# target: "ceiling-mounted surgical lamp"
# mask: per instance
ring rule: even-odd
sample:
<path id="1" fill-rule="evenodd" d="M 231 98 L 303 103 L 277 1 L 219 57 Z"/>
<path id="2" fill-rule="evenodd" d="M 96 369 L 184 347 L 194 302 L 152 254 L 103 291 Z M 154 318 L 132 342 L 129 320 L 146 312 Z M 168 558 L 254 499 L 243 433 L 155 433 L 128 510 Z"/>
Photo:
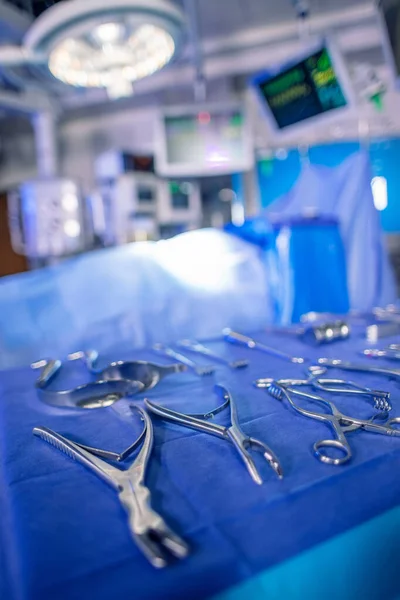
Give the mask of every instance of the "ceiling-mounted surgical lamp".
<path id="1" fill-rule="evenodd" d="M 30 27 L 21 46 L 0 47 L 0 66 L 14 66 L 29 65 L 66 84 L 79 88 L 106 88 L 112 96 L 118 95 L 118 90 L 130 90 L 133 83 L 158 71 L 171 61 L 180 44 L 184 28 L 184 17 L 182 11 L 167 0 L 70 0 L 58 3 L 46 10 Z"/>

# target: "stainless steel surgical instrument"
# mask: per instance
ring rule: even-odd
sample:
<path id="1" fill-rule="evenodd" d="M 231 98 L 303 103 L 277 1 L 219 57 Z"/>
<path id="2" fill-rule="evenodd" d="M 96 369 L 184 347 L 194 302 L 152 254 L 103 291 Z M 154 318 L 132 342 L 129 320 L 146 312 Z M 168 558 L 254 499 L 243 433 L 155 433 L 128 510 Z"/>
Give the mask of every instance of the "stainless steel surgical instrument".
<path id="1" fill-rule="evenodd" d="M 390 346 L 384 349 L 370 348 L 363 350 L 362 353 L 365 356 L 372 358 L 383 358 L 391 360 L 400 360 L 400 350 L 393 345 L 392 347 Z"/>
<path id="2" fill-rule="evenodd" d="M 61 360 L 41 360 L 31 364 L 32 369 L 42 369 L 41 373 L 37 379 L 35 385 L 39 398 L 44 402 L 52 406 L 89 409 L 102 408 L 113 404 L 122 398 L 129 397 L 138 393 L 144 389 L 144 384 L 138 381 L 120 380 L 101 380 L 85 384 L 69 390 L 51 390 L 47 389 L 49 385 L 61 368 L 62 364 Z"/>
<path id="3" fill-rule="evenodd" d="M 262 452 L 264 457 L 279 478 L 283 478 L 283 472 L 279 461 L 271 449 L 263 442 L 255 438 L 247 436 L 242 430 L 239 423 L 236 405 L 230 393 L 223 386 L 217 385 L 213 388 L 218 396 L 224 401 L 223 405 L 201 417 L 180 413 L 153 403 L 146 398 L 145 405 L 148 411 L 162 418 L 178 424 L 187 427 L 211 434 L 231 442 L 234 446 L 255 483 L 261 485 L 263 481 L 251 456 L 248 451 L 251 448 Z M 227 427 L 206 421 L 205 419 L 211 417 L 228 405 L 230 406 L 231 426 Z"/>
<path id="4" fill-rule="evenodd" d="M 335 321 L 309 325 L 301 327 L 268 327 L 267 331 L 272 333 L 296 335 L 298 337 L 307 344 L 316 345 L 331 343 L 335 341 L 341 341 L 349 338 L 351 331 L 350 327 L 344 320 L 335 320 Z"/>
<path id="5" fill-rule="evenodd" d="M 381 367 L 371 366 L 367 364 L 362 364 L 345 361 L 339 359 L 319 358 L 317 362 L 319 365 L 323 365 L 324 367 L 335 368 L 342 370 L 357 372 L 362 372 L 374 374 L 379 374 L 384 375 L 390 378 L 400 380 L 400 369 L 390 369 Z"/>
<path id="6" fill-rule="evenodd" d="M 276 382 L 272 382 L 266 389 L 271 396 L 279 400 L 286 398 L 294 410 L 302 415 L 315 420 L 327 423 L 333 430 L 337 439 L 325 439 L 316 442 L 313 446 L 315 456 L 323 463 L 334 465 L 341 465 L 349 461 L 352 456 L 352 452 L 346 438 L 346 433 L 360 429 L 375 433 L 392 436 L 400 436 L 400 430 L 392 426 L 400 423 L 400 417 L 393 418 L 380 423 L 373 422 L 380 417 L 379 413 L 373 419 L 365 420 L 355 418 L 345 415 L 337 409 L 335 404 L 321 397 L 299 391 L 298 389 L 281 385 Z M 330 414 L 311 411 L 298 406 L 290 396 L 294 394 L 313 402 L 319 403 L 329 408 Z M 343 453 L 343 457 L 332 457 L 322 450 L 327 448 L 339 450 Z"/>
<path id="7" fill-rule="evenodd" d="M 100 368 L 97 365 L 99 354 L 96 350 L 85 351 L 79 351 L 69 355 L 67 359 L 72 360 L 81 359 L 91 373 L 98 375 L 100 380 L 107 381 L 124 380 L 137 381 L 143 384 L 142 392 L 154 388 L 164 377 L 170 374 L 183 372 L 187 370 L 187 366 L 180 364 L 176 364 L 164 366 L 145 361 L 115 361 L 104 367 Z"/>
<path id="8" fill-rule="evenodd" d="M 248 360 L 241 359 L 230 361 L 220 356 L 215 354 L 206 347 L 197 341 L 193 340 L 183 340 L 177 343 L 179 346 L 188 350 L 192 352 L 200 354 L 208 357 L 214 360 L 224 364 L 229 367 L 233 369 L 237 369 L 244 368 L 248 366 L 249 362 Z"/>
<path id="9" fill-rule="evenodd" d="M 345 394 L 365 396 L 373 398 L 375 409 L 388 413 L 392 408 L 390 401 L 390 393 L 383 391 L 360 386 L 354 382 L 346 380 L 336 379 L 330 379 L 320 376 L 325 374 L 326 368 L 318 366 L 311 366 L 308 370 L 308 379 L 281 379 L 276 381 L 271 378 L 262 378 L 255 381 L 256 388 L 268 388 L 270 384 L 274 382 L 285 387 L 309 386 L 322 391 L 338 394 Z"/>
<path id="10" fill-rule="evenodd" d="M 194 371 L 197 375 L 201 376 L 210 375 L 215 372 L 215 367 L 211 365 L 202 367 L 181 353 L 174 351 L 173 349 L 158 343 L 153 346 L 153 350 L 154 350 L 158 353 L 173 359 L 185 365 Z"/>
<path id="11" fill-rule="evenodd" d="M 188 555 L 189 551 L 188 545 L 169 528 L 161 516 L 151 508 L 151 500 L 150 491 L 145 484 L 147 466 L 151 454 L 153 443 L 153 429 L 150 417 L 142 409 L 136 408 L 145 422 L 145 435 L 142 447 L 137 457 L 129 468 L 125 471 L 112 466 L 105 462 L 75 443 L 55 432 L 45 427 L 34 427 L 33 433 L 58 449 L 71 458 L 83 464 L 106 482 L 117 492 L 120 502 L 127 514 L 130 532 L 137 546 L 155 568 L 165 567 L 170 563 L 172 558 L 182 559 Z"/>
<path id="12" fill-rule="evenodd" d="M 223 333 L 225 341 L 234 344 L 245 346 L 251 349 L 259 350 L 268 354 L 287 361 L 294 363 L 300 364 L 304 363 L 307 359 L 299 357 L 294 357 L 268 346 L 258 342 L 252 338 L 251 338 L 240 333 L 235 332 L 229 329 L 224 329 Z"/>

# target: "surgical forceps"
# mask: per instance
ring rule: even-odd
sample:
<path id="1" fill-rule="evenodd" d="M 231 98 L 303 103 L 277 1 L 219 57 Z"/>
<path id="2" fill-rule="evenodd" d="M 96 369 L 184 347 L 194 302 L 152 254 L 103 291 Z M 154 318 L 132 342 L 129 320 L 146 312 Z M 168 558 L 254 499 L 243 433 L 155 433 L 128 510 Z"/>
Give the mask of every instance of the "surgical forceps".
<path id="1" fill-rule="evenodd" d="M 400 380 L 400 369 L 391 369 L 371 366 L 366 364 L 361 364 L 344 361 L 337 359 L 319 358 L 317 362 L 324 367 L 335 368 L 342 370 L 352 371 L 357 372 L 364 372 L 368 373 L 385 375 L 390 378 Z"/>
<path id="2" fill-rule="evenodd" d="M 240 359 L 234 361 L 230 361 L 221 356 L 215 354 L 211 351 L 205 346 L 198 342 L 194 340 L 183 340 L 177 343 L 179 346 L 188 350 L 191 352 L 197 353 L 211 358 L 227 366 L 232 369 L 237 369 L 244 368 L 248 366 L 249 362 L 248 360 Z"/>
<path id="3" fill-rule="evenodd" d="M 345 415 L 337 409 L 335 404 L 321 397 L 305 393 L 290 387 L 286 387 L 273 381 L 267 388 L 268 393 L 273 397 L 281 401 L 286 398 L 294 410 L 302 415 L 329 424 L 338 439 L 326 439 L 315 442 L 313 448 L 315 456 L 323 463 L 334 465 L 341 465 L 349 461 L 352 456 L 352 452 L 346 438 L 346 433 L 360 429 L 371 432 L 393 436 L 400 436 L 400 429 L 391 426 L 394 424 L 400 424 L 400 417 L 393 418 L 385 421 L 380 424 L 374 423 L 374 418 L 367 420 L 358 419 Z M 291 397 L 291 394 L 306 398 L 311 401 L 318 402 L 326 406 L 330 410 L 330 414 L 326 413 L 319 413 L 304 409 L 296 404 Z M 340 450 L 344 455 L 340 458 L 334 458 L 329 456 L 323 452 L 323 448 L 334 448 Z M 381 416 L 379 413 L 375 418 Z"/>
<path id="4" fill-rule="evenodd" d="M 94 374 L 99 375 L 99 379 L 106 381 L 124 380 L 137 381 L 143 384 L 143 392 L 153 388 L 166 376 L 170 374 L 183 372 L 187 370 L 187 366 L 180 364 L 176 364 L 164 366 L 144 361 L 116 361 L 103 368 L 97 368 L 97 362 L 100 354 L 95 350 L 91 350 L 86 352 L 80 351 L 71 354 L 67 357 L 70 361 L 81 359 L 89 371 Z"/>
<path id="5" fill-rule="evenodd" d="M 39 398 L 44 402 L 53 406 L 60 407 L 88 409 L 101 408 L 110 406 L 122 398 L 134 395 L 142 391 L 145 386 L 139 381 L 124 380 L 120 379 L 116 380 L 100 380 L 88 383 L 69 390 L 48 390 L 47 387 L 59 371 L 63 363 L 59 360 L 41 360 L 31 364 L 32 369 L 43 369 L 36 381 L 35 385 Z"/>
<path id="6" fill-rule="evenodd" d="M 172 557 L 181 559 L 187 556 L 189 552 L 187 544 L 168 527 L 161 516 L 151 508 L 150 491 L 145 484 L 146 472 L 153 445 L 153 429 L 150 417 L 142 410 L 136 407 L 145 424 L 144 430 L 145 434 L 143 445 L 132 465 L 125 471 L 112 466 L 95 456 L 80 445 L 45 427 L 34 427 L 33 433 L 55 447 L 62 452 L 90 469 L 113 488 L 117 493 L 121 504 L 127 513 L 130 532 L 137 546 L 155 568 L 161 568 L 168 565 Z"/>
<path id="7" fill-rule="evenodd" d="M 191 415 L 180 413 L 164 407 L 155 404 L 146 399 L 145 404 L 148 411 L 162 418 L 187 427 L 207 433 L 211 434 L 231 442 L 234 446 L 245 465 L 254 482 L 261 485 L 263 481 L 252 458 L 247 450 L 251 448 L 262 452 L 264 457 L 279 478 L 283 477 L 282 469 L 278 459 L 273 452 L 266 444 L 255 438 L 247 436 L 242 430 L 239 423 L 236 405 L 230 393 L 223 386 L 217 385 L 213 389 L 224 402 L 221 406 L 206 414 L 199 418 L 200 415 Z M 227 427 L 208 422 L 204 419 L 211 418 L 216 414 L 229 405 L 230 406 L 231 426 Z"/>
<path id="8" fill-rule="evenodd" d="M 268 354 L 282 359 L 293 363 L 300 364 L 304 363 L 307 359 L 299 357 L 293 357 L 285 353 L 275 349 L 271 347 L 260 343 L 249 337 L 239 333 L 233 331 L 229 329 L 224 329 L 223 333 L 225 341 L 234 344 L 245 346 L 251 349 L 259 350 Z"/>
<path id="9" fill-rule="evenodd" d="M 197 375 L 201 376 L 210 375 L 215 372 L 215 367 L 211 365 L 209 366 L 200 366 L 182 354 L 173 350 L 172 348 L 167 347 L 162 344 L 158 343 L 153 346 L 153 350 L 158 353 L 173 359 L 185 365 L 194 371 Z"/>
<path id="10" fill-rule="evenodd" d="M 383 391 L 360 386 L 354 382 L 338 379 L 331 379 L 318 377 L 326 373 L 327 369 L 319 366 L 311 366 L 308 370 L 308 379 L 281 379 L 277 381 L 271 378 L 262 378 L 255 381 L 256 388 L 268 388 L 269 385 L 274 382 L 281 386 L 288 387 L 309 386 L 317 390 L 338 394 L 347 394 L 371 397 L 374 401 L 375 409 L 385 413 L 389 412 L 392 408 L 390 401 L 390 393 Z"/>

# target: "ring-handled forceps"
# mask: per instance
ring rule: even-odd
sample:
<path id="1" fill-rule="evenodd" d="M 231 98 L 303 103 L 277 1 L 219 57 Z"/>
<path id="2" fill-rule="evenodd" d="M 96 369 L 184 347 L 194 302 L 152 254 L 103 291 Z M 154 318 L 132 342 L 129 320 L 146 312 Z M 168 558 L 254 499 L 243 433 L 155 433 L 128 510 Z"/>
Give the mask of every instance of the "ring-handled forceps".
<path id="1" fill-rule="evenodd" d="M 144 389 L 144 384 L 138 381 L 126 380 L 100 380 L 79 386 L 69 390 L 48 390 L 48 385 L 52 382 L 62 366 L 61 360 L 41 360 L 31 364 L 32 369 L 43 369 L 35 382 L 35 386 L 40 400 L 52 406 L 61 407 L 88 409 L 101 408 L 110 406 L 122 398 L 129 397 L 138 393 Z"/>
<path id="2" fill-rule="evenodd" d="M 400 417 L 393 418 L 380 423 L 373 422 L 382 415 L 379 414 L 369 420 L 364 420 L 350 417 L 339 411 L 335 404 L 321 397 L 299 391 L 298 389 L 287 387 L 276 382 L 272 382 L 266 389 L 271 396 L 279 400 L 286 398 L 294 410 L 304 416 L 318 421 L 327 423 L 333 430 L 337 439 L 325 439 L 316 442 L 313 447 L 315 456 L 323 463 L 334 465 L 342 465 L 349 461 L 352 456 L 352 452 L 346 438 L 347 433 L 360 429 L 375 433 L 392 436 L 400 436 L 400 430 L 392 426 L 400 423 Z M 331 413 L 320 413 L 308 410 L 297 405 L 292 398 L 292 394 L 305 398 L 310 401 L 322 404 L 328 408 Z M 334 458 L 327 455 L 323 450 L 327 448 L 336 449 L 342 452 L 343 456 L 339 458 Z"/>
<path id="3" fill-rule="evenodd" d="M 374 403 L 375 409 L 386 413 L 393 409 L 390 400 L 390 392 L 380 390 L 376 390 L 361 386 L 352 381 L 319 377 L 326 373 L 327 369 L 321 366 L 310 366 L 307 372 L 307 379 L 281 379 L 275 382 L 286 387 L 299 387 L 308 386 L 321 391 L 337 394 L 346 394 L 371 397 Z M 275 381 L 273 378 L 262 378 L 255 381 L 256 388 L 266 388 Z"/>
<path id="4" fill-rule="evenodd" d="M 233 444 L 243 462 L 255 483 L 261 485 L 263 481 L 251 456 L 248 450 L 251 448 L 262 452 L 265 459 L 280 479 L 284 476 L 278 459 L 270 448 L 263 442 L 255 438 L 247 436 L 242 430 L 239 423 L 236 405 L 230 393 L 223 386 L 217 385 L 213 388 L 217 394 L 224 402 L 224 404 L 204 415 L 191 415 L 180 413 L 164 407 L 155 404 L 146 399 L 145 404 L 147 410 L 155 415 L 183 426 L 187 427 L 225 439 Z M 231 426 L 227 427 L 206 421 L 205 419 L 211 418 L 228 406 L 230 406 Z"/>
<path id="5" fill-rule="evenodd" d="M 98 375 L 101 380 L 108 381 L 121 380 L 140 381 L 144 386 L 142 392 L 153 388 L 166 376 L 175 373 L 179 373 L 187 370 L 187 366 L 180 364 L 174 364 L 165 366 L 152 363 L 145 361 L 115 361 L 102 368 L 97 367 L 99 353 L 95 350 L 81 351 L 73 353 L 68 356 L 68 360 L 73 361 L 79 359 L 83 361 L 87 369 L 93 374 Z"/>
<path id="6" fill-rule="evenodd" d="M 144 421 L 145 425 L 144 429 L 145 433 L 143 445 L 132 465 L 125 471 L 112 466 L 89 452 L 79 444 L 75 443 L 55 432 L 44 427 L 35 427 L 32 432 L 54 446 L 62 452 L 90 469 L 113 488 L 117 493 L 121 504 L 127 513 L 130 532 L 138 547 L 154 567 L 159 568 L 165 567 L 170 563 L 172 558 L 182 559 L 188 555 L 189 551 L 188 545 L 167 526 L 162 517 L 151 508 L 151 501 L 150 490 L 145 486 L 146 472 L 153 445 L 153 428 L 149 415 L 139 408 L 135 407 Z"/>

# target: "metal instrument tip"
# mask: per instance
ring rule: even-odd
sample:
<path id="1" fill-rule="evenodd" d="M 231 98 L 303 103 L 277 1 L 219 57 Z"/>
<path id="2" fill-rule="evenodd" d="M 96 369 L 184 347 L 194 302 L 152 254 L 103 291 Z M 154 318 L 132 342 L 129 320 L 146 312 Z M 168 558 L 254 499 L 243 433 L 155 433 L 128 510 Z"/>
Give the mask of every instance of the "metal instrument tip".
<path id="1" fill-rule="evenodd" d="M 279 479 L 283 479 L 283 470 L 279 462 L 278 461 L 273 459 L 274 460 L 269 460 L 269 463 L 271 467 L 275 472 L 277 475 Z"/>
<path id="2" fill-rule="evenodd" d="M 305 360 L 304 358 L 297 357 L 293 357 L 292 360 L 293 363 L 298 364 L 302 364 L 306 361 Z"/>

